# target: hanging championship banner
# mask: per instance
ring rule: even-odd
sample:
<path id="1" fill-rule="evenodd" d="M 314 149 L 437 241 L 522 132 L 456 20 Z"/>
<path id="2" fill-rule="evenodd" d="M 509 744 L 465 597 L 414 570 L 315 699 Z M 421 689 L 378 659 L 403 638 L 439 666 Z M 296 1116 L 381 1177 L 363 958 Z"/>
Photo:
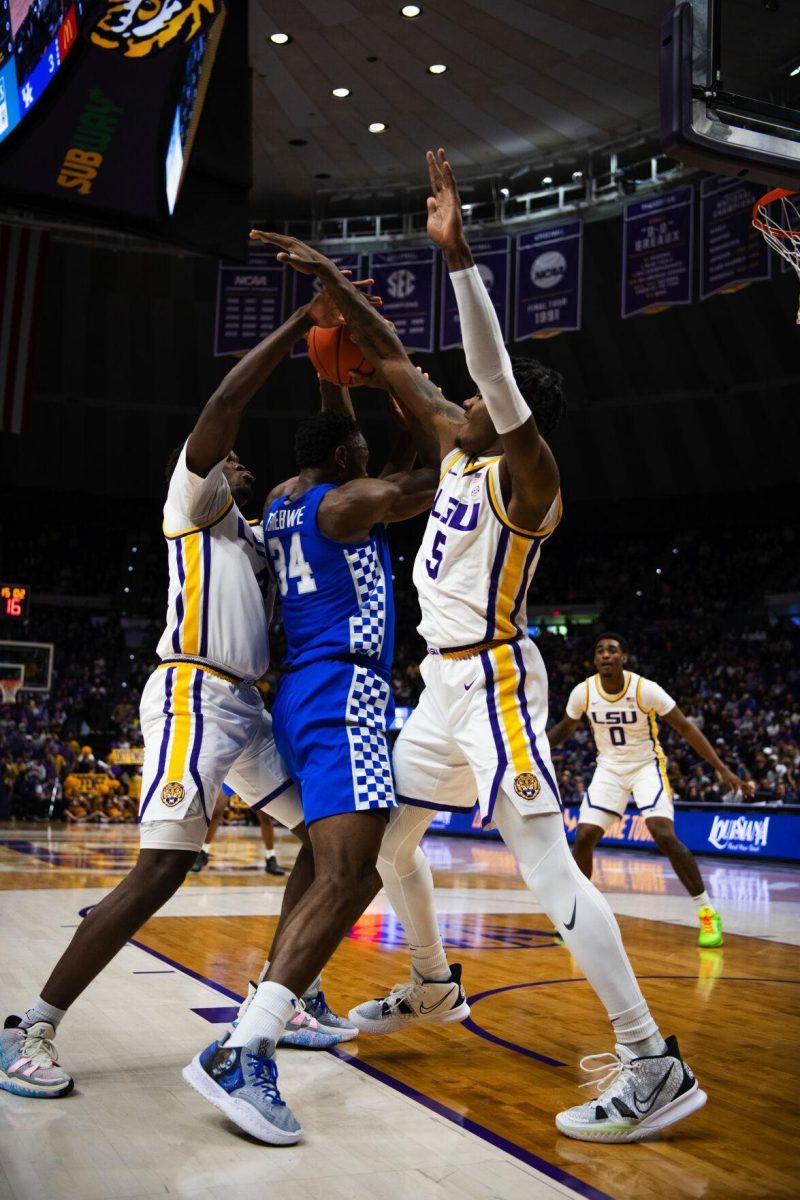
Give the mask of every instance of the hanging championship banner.
<path id="1" fill-rule="evenodd" d="M 703 300 L 719 293 L 735 292 L 753 282 L 769 279 L 771 275 L 771 252 L 760 232 L 752 226 L 752 207 L 763 192 L 763 187 L 729 177 L 711 177 L 701 181 L 700 215 L 701 223 L 700 295 Z"/>
<path id="2" fill-rule="evenodd" d="M 688 185 L 670 192 L 629 202 L 625 205 L 623 221 L 622 317 L 627 318 L 642 313 L 653 314 L 672 306 L 692 303 L 693 186 Z"/>
<path id="3" fill-rule="evenodd" d="M 433 247 L 372 253 L 369 257 L 369 276 L 375 279 L 373 291 L 384 299 L 381 314 L 395 325 L 397 334 L 408 351 L 432 352 L 434 339 L 434 308 L 436 261 L 437 253 Z"/>
<path id="4" fill-rule="evenodd" d="M 302 305 L 308 303 L 321 288 L 320 280 L 314 275 L 307 275 L 292 271 L 292 299 L 291 306 L 293 312 Z M 330 260 L 341 270 L 351 270 L 350 279 L 354 281 L 360 278 L 361 258 L 360 253 L 346 253 L 348 254 L 329 255 Z M 307 357 L 307 341 L 303 339 L 294 344 L 290 356 L 294 358 Z"/>
<path id="5" fill-rule="evenodd" d="M 476 265 L 497 313 L 504 341 L 508 341 L 510 296 L 510 236 L 499 236 L 469 243 Z M 439 348 L 443 350 L 454 348 L 462 345 L 460 322 L 454 290 L 447 270 L 442 270 Z"/>
<path id="6" fill-rule="evenodd" d="M 248 351 L 281 325 L 284 305 L 285 272 L 283 266 L 276 262 L 273 255 L 268 255 L 262 263 L 255 259 L 240 267 L 219 264 L 215 324 L 214 356 L 222 356 Z"/>
<path id="7" fill-rule="evenodd" d="M 515 341 L 553 336 L 559 332 L 579 330 L 581 326 L 583 222 L 577 220 L 533 230 L 517 237 L 516 274 Z"/>

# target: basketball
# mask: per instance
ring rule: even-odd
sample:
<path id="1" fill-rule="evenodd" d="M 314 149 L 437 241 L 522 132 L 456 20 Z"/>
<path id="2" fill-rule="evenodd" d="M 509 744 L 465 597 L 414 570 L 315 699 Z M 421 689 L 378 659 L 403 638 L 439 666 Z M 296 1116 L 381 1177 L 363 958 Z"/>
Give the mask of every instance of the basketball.
<path id="1" fill-rule="evenodd" d="M 348 386 L 350 381 L 350 372 L 354 371 L 365 375 L 372 374 L 373 368 L 363 356 L 362 351 L 353 341 L 346 327 L 325 328 L 313 326 L 307 337 L 309 358 L 321 379 L 342 386 Z"/>

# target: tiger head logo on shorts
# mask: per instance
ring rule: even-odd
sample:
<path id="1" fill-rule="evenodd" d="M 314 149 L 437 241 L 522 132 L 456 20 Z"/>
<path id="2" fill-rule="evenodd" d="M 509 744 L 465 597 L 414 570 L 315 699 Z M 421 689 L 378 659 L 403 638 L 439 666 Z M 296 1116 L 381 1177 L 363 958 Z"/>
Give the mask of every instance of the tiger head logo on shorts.
<path id="1" fill-rule="evenodd" d="M 538 778 L 533 772 L 522 772 L 515 777 L 514 786 L 516 793 L 525 800 L 532 800 L 536 798 L 540 791 L 540 783 Z"/>
<path id="2" fill-rule="evenodd" d="M 130 58 L 145 58 L 174 43 L 188 44 L 197 34 L 205 31 L 222 10 L 222 0 L 106 0 L 103 12 L 89 36 L 92 44 Z"/>
<path id="3" fill-rule="evenodd" d="M 161 800 L 164 805 L 168 807 L 173 807 L 180 803 L 185 797 L 185 790 L 182 783 L 173 781 L 164 785 L 161 792 Z"/>

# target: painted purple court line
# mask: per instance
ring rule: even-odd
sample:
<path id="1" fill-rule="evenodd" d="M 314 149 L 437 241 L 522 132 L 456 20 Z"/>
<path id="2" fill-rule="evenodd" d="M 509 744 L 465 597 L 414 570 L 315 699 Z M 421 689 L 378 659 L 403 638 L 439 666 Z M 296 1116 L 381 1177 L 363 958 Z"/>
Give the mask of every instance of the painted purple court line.
<path id="1" fill-rule="evenodd" d="M 174 969 L 160 969 L 156 970 L 139 970 L 131 972 L 134 974 L 145 975 L 145 974 L 150 975 L 160 974 L 175 973 Z"/>

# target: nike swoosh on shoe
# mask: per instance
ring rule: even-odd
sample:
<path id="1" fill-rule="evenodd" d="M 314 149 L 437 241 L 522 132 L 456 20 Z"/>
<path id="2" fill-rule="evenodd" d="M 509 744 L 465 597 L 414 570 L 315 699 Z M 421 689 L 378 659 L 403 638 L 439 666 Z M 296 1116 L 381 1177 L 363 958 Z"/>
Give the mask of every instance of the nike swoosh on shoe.
<path id="1" fill-rule="evenodd" d="M 425 1008 L 423 1004 L 420 1004 L 419 1010 L 420 1014 L 426 1015 L 434 1011 L 444 1003 L 449 998 L 450 998 L 455 987 L 453 984 L 453 987 L 435 1004 L 428 1008 Z"/>
<path id="2" fill-rule="evenodd" d="M 670 1067 L 654 1087 L 650 1094 L 641 1103 L 636 1092 L 634 1090 L 634 1105 L 640 1114 L 645 1115 L 652 1109 L 659 1095 L 670 1075 L 672 1071 L 671 1065 Z"/>

